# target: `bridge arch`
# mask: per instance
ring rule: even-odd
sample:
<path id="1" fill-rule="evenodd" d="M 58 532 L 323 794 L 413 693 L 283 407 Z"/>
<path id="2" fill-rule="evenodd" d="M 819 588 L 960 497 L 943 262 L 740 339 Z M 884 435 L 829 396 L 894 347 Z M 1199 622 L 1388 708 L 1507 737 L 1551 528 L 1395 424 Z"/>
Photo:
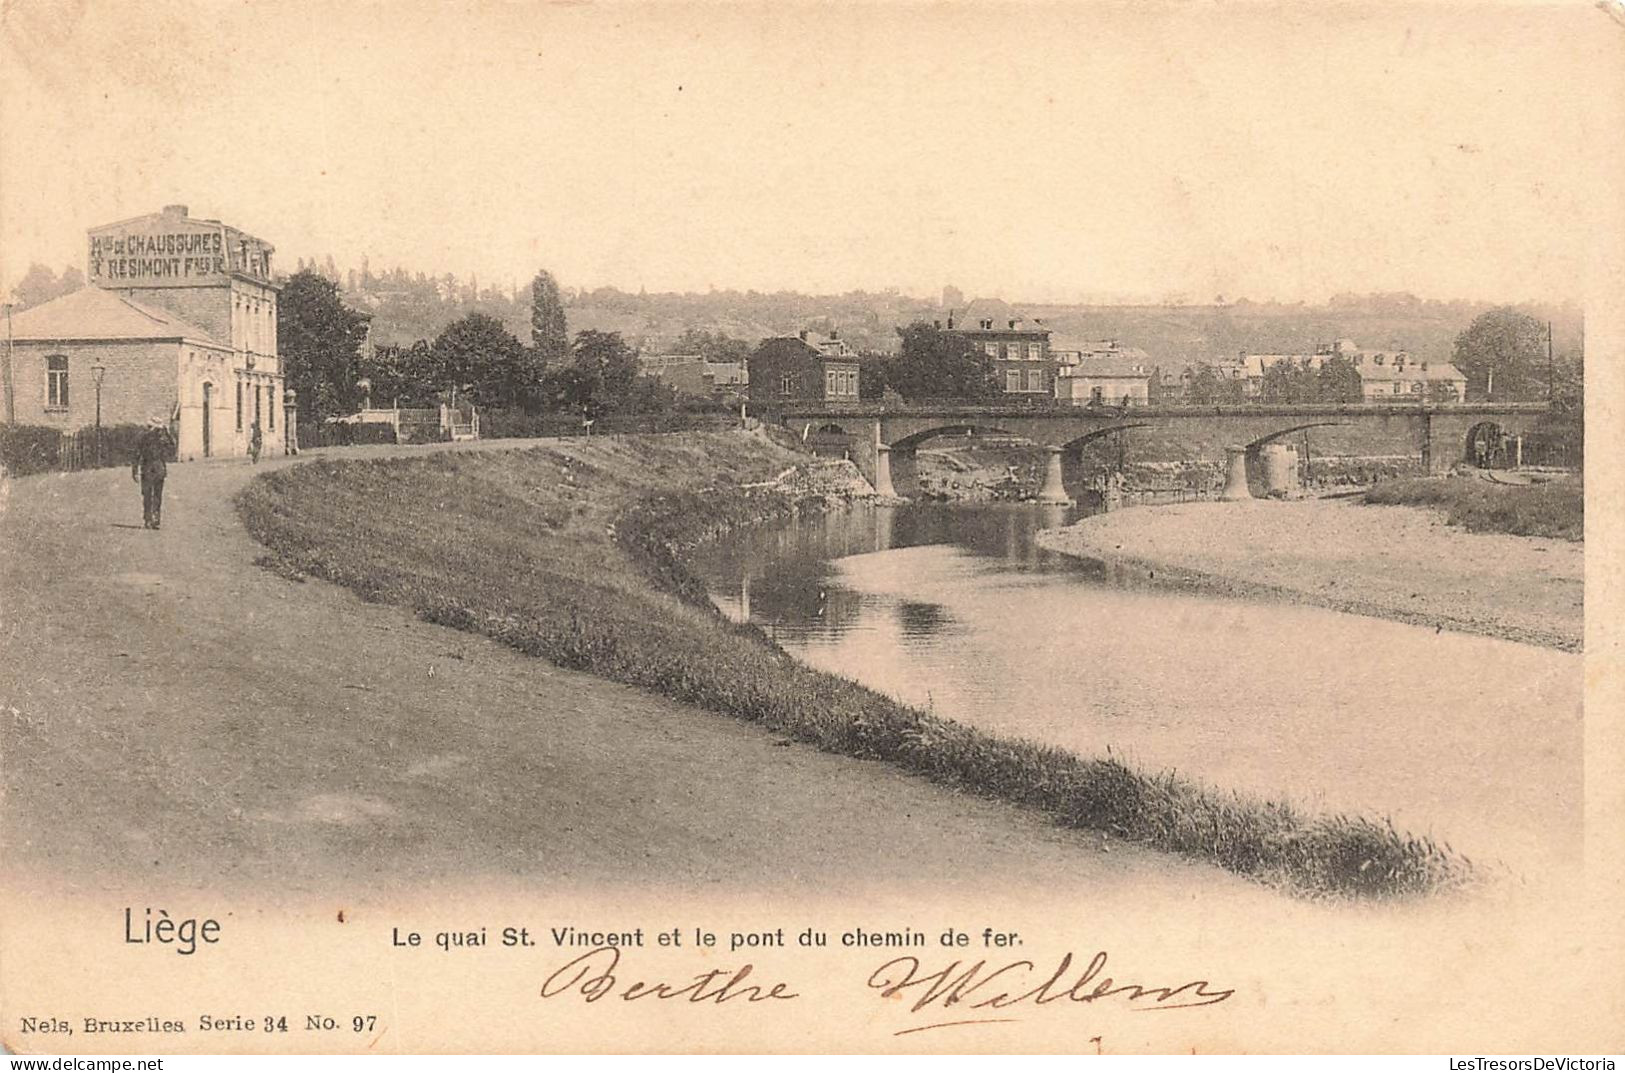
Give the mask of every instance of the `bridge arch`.
<path id="1" fill-rule="evenodd" d="M 1350 424 L 1346 421 L 1336 421 L 1329 420 L 1305 423 L 1278 430 L 1248 442 L 1245 446 L 1252 452 L 1265 445 L 1292 434 L 1314 428 L 1342 426 Z"/>
<path id="2" fill-rule="evenodd" d="M 803 422 L 800 437 L 804 442 L 818 434 L 851 436 L 855 434 L 839 422 L 826 420 L 821 422 L 816 420 Z"/>
<path id="3" fill-rule="evenodd" d="M 1038 443 L 1042 442 L 1029 435 L 1001 428 L 970 423 L 962 423 L 928 428 L 896 439 L 890 445 L 894 451 L 904 451 L 916 449 L 929 440 L 948 435 L 996 435 Z"/>
<path id="4" fill-rule="evenodd" d="M 1087 443 L 1117 433 L 1133 429 L 1154 427 L 1152 422 L 1136 422 L 1109 426 L 1093 430 L 1059 444 L 1063 451 L 1072 452 L 1080 450 Z"/>

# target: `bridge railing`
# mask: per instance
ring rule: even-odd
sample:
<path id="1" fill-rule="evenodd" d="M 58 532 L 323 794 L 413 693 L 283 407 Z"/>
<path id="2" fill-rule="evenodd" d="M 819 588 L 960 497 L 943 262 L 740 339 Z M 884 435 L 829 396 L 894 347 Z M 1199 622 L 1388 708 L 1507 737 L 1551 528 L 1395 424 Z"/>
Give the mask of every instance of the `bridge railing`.
<path id="1" fill-rule="evenodd" d="M 1049 399 L 1000 401 L 932 400 L 922 399 L 898 403 L 877 401 L 837 402 L 811 401 L 763 406 L 761 412 L 800 416 L 837 415 L 854 417 L 964 415 L 1055 417 L 1121 417 L 1276 416 L 1349 416 L 1443 414 L 1536 415 L 1550 411 L 1548 402 L 1428 402 L 1292 403 L 1156 404 L 1080 406 Z"/>

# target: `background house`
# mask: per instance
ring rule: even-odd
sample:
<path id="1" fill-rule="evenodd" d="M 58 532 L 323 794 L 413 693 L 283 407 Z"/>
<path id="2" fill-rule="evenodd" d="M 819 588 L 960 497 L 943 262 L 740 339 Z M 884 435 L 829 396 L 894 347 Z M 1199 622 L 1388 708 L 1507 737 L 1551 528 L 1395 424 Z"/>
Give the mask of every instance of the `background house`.
<path id="1" fill-rule="evenodd" d="M 1121 348 L 1114 339 L 1091 343 L 1058 341 L 1053 348 L 1057 364 L 1057 375 L 1054 385 L 1054 395 L 1060 402 L 1080 406 L 1092 404 L 1143 405 L 1149 401 L 1149 388 L 1153 370 L 1149 356 L 1140 348 Z"/>
<path id="2" fill-rule="evenodd" d="M 768 338 L 762 341 L 751 355 L 748 364 L 748 397 L 755 404 L 798 401 L 855 402 L 859 399 L 859 366 L 854 356 L 841 356 L 844 344 L 824 338 L 813 341 L 800 336 Z"/>
<path id="3" fill-rule="evenodd" d="M 974 302 L 964 315 L 950 313 L 945 332 L 968 340 L 985 355 L 993 360 L 998 382 L 1006 395 L 1052 396 L 1057 372 L 1056 363 L 1050 352 L 1050 330 L 1037 321 L 1028 321 L 1012 313 L 1002 304 Z"/>

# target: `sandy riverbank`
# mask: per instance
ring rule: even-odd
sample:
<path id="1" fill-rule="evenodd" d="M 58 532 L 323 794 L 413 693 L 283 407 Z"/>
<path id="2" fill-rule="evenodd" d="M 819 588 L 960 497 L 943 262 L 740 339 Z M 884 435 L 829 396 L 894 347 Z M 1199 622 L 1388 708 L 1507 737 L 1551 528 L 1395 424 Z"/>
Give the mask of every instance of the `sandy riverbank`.
<path id="1" fill-rule="evenodd" d="M 1583 635 L 1583 545 L 1569 541 L 1468 532 L 1446 525 L 1439 513 L 1425 508 L 1370 506 L 1349 500 L 1257 501 L 1209 502 L 1137 508 L 1088 517 L 1069 527 L 1040 534 L 1040 545 L 1057 552 L 1105 560 L 1163 583 L 1229 595 L 1282 599 L 1355 613 L 1573 651 L 1581 650 Z"/>

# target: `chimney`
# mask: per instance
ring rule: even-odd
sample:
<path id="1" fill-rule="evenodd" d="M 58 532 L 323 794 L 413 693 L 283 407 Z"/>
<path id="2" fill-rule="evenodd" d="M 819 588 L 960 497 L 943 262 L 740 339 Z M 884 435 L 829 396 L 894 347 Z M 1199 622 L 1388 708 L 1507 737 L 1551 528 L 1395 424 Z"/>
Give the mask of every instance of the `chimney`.
<path id="1" fill-rule="evenodd" d="M 829 334 L 829 338 L 832 342 L 839 339 L 838 328 L 832 327 Z"/>
<path id="2" fill-rule="evenodd" d="M 954 326 L 954 310 L 950 309 L 948 312 L 947 327 L 951 331 Z M 940 321 L 939 326 L 940 328 Z"/>
<path id="3" fill-rule="evenodd" d="M 808 332 L 805 328 L 799 331 L 798 336 L 799 339 L 804 342 L 807 340 Z"/>
<path id="4" fill-rule="evenodd" d="M 188 206 L 181 204 L 171 204 L 163 207 L 162 214 L 168 216 L 174 216 L 184 218 L 188 216 Z"/>
<path id="5" fill-rule="evenodd" d="M 943 327 L 942 321 L 940 319 L 934 321 L 934 327 L 939 330 Z M 951 327 L 951 319 L 949 323 Z"/>
<path id="6" fill-rule="evenodd" d="M 1017 321 L 1014 319 L 1010 319 L 1008 322 L 1008 328 L 1012 330 L 1016 328 Z"/>

